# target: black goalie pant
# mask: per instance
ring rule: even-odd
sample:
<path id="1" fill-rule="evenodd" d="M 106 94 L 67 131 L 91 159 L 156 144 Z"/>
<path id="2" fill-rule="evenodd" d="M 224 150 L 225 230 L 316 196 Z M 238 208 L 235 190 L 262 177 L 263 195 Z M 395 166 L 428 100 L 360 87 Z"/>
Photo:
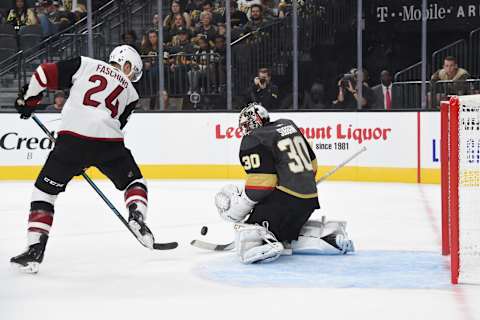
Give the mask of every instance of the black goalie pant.
<path id="1" fill-rule="evenodd" d="M 81 174 L 83 170 L 89 167 L 96 167 L 113 182 L 116 188 L 123 191 L 132 181 L 143 177 L 129 149 L 126 148 L 123 142 L 99 141 L 92 141 L 83 139 L 68 135 L 60 135 L 57 140 L 54 148 L 50 153 L 34 185 L 42 191 L 52 195 L 56 195 L 65 190 L 67 184 L 73 177 Z"/>
<path id="2" fill-rule="evenodd" d="M 288 194 L 282 191 L 275 189 L 270 195 L 256 205 L 245 223 L 263 225 L 264 221 L 267 221 L 269 230 L 274 234 L 279 241 L 288 241 L 297 240 L 302 227 L 314 211 L 319 208 L 318 198 L 306 199 L 302 199 Z"/>

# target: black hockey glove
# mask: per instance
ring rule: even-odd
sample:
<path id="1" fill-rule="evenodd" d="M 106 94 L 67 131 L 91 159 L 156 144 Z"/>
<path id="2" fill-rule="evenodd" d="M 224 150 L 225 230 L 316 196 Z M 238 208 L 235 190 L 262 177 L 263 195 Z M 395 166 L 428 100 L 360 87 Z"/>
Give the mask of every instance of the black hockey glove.
<path id="1" fill-rule="evenodd" d="M 17 98 L 15 102 L 15 107 L 20 116 L 21 119 L 26 119 L 30 118 L 31 115 L 42 99 L 43 98 L 43 94 L 41 93 L 36 96 L 28 98 L 29 99 L 25 100 L 24 97 L 28 88 L 28 84 L 26 84 L 21 90 L 19 93 Z"/>

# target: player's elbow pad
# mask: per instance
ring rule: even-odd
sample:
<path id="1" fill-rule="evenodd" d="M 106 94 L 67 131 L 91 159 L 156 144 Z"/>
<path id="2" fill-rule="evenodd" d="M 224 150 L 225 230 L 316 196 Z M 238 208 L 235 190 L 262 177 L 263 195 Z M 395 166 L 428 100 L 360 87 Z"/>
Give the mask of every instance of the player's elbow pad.
<path id="1" fill-rule="evenodd" d="M 37 68 L 33 74 L 26 93 L 24 97 L 25 100 L 31 97 L 36 96 L 46 89 L 58 89 L 58 73 L 56 64 L 52 63 L 44 63 L 37 67 Z"/>

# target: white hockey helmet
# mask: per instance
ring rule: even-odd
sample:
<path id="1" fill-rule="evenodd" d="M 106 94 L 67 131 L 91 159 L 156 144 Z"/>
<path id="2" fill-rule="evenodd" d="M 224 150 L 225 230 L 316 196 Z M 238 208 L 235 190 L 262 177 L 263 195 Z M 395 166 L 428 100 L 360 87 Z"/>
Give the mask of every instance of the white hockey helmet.
<path id="1" fill-rule="evenodd" d="M 244 135 L 248 135 L 255 129 L 263 126 L 270 121 L 268 112 L 261 104 L 257 103 L 251 103 L 242 109 L 239 116 L 239 127 L 242 128 Z"/>
<path id="2" fill-rule="evenodd" d="M 136 50 L 132 47 L 127 45 L 122 45 L 114 48 L 111 53 L 109 59 L 110 64 L 113 62 L 119 64 L 122 70 L 125 63 L 128 62 L 131 64 L 132 70 L 133 75 L 132 82 L 136 82 L 141 79 L 142 73 L 143 63 L 140 56 Z M 130 76 L 130 74 L 126 76 Z"/>

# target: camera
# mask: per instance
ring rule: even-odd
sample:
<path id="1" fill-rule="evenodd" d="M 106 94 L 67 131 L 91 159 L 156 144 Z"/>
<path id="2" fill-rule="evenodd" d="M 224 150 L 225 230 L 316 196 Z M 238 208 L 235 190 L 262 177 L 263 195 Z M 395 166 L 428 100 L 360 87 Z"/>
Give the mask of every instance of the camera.
<path id="1" fill-rule="evenodd" d="M 340 82 L 341 87 L 345 89 L 349 87 L 349 83 L 351 83 L 354 88 L 355 86 L 355 76 L 351 73 L 347 73 L 349 74 L 344 74 L 341 80 L 341 84 Z"/>

